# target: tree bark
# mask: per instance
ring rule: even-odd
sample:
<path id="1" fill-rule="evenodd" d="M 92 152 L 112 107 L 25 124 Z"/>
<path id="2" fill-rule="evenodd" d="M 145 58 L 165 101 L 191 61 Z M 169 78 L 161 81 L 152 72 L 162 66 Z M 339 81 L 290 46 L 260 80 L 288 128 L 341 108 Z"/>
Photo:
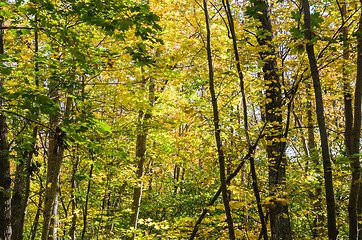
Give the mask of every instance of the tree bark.
<path id="1" fill-rule="evenodd" d="M 30 191 L 31 165 L 32 161 L 33 151 L 27 152 L 23 155 L 22 161 L 18 166 L 17 164 L 15 175 L 13 194 L 12 199 L 12 231 L 13 229 L 12 240 L 23 239 L 24 223 L 26 215 Z M 35 127 L 33 131 L 33 137 L 37 135 L 37 128 Z"/>
<path id="2" fill-rule="evenodd" d="M 77 199 L 78 201 L 76 194 L 77 190 L 77 186 L 78 184 L 76 180 L 76 173 L 77 175 L 80 160 L 79 156 L 76 156 L 74 160 L 73 167 L 71 183 L 72 189 L 71 195 L 72 211 L 72 218 L 71 227 L 69 231 L 69 235 L 71 239 L 71 240 L 75 240 L 76 238 L 75 234 L 76 228 L 76 224 L 78 217 L 76 212 L 77 208 Z"/>
<path id="3" fill-rule="evenodd" d="M 292 234 L 288 210 L 288 206 L 285 202 L 279 200 L 287 197 L 282 193 L 285 186 L 285 170 L 287 163 L 284 153 L 285 149 L 284 144 L 281 140 L 283 136 L 282 102 L 280 78 L 278 72 L 275 50 L 272 44 L 273 36 L 273 31 L 270 16 L 270 11 L 269 4 L 264 0 L 253 1 L 253 6 L 257 11 L 257 19 L 262 23 L 258 27 L 257 40 L 259 45 L 267 49 L 260 52 L 261 60 L 265 63 L 262 65 L 266 90 L 265 120 L 268 124 L 266 135 L 266 149 L 268 157 L 269 171 L 269 182 L 270 194 L 273 198 L 273 203 L 269 208 L 271 232 L 271 239 L 281 239 L 285 240 L 292 239 Z"/>
<path id="4" fill-rule="evenodd" d="M 304 10 L 304 17 L 305 37 L 307 41 L 306 48 L 310 65 L 311 72 L 315 94 L 316 102 L 316 108 L 317 118 L 321 140 L 322 154 L 324 173 L 327 207 L 328 229 L 328 233 L 329 239 L 333 240 L 337 238 L 336 220 L 335 205 L 333 185 L 332 176 L 332 168 L 330 158 L 330 154 L 329 145 L 324 115 L 324 108 L 323 103 L 321 86 L 319 77 L 319 73 L 315 56 L 314 51 L 314 46 L 312 40 L 312 36 L 311 21 L 309 1 L 307 0 L 303 0 L 302 2 Z"/>
<path id="5" fill-rule="evenodd" d="M 229 239 L 234 240 L 235 238 L 234 225 L 230 206 L 229 204 L 227 188 L 225 169 L 225 162 L 222 142 L 221 139 L 221 133 L 219 123 L 219 115 L 216 96 L 214 86 L 214 75 L 212 55 L 211 46 L 211 38 L 210 19 L 207 4 L 207 0 L 203 0 L 203 4 L 205 16 L 207 33 L 207 44 L 206 48 L 207 48 L 208 63 L 209 77 L 209 86 L 212 104 L 213 110 L 214 133 L 217 147 L 219 163 L 220 179 L 221 189 L 224 206 L 225 211 L 226 215 L 229 232 Z"/>
<path id="6" fill-rule="evenodd" d="M 6 240 L 10 240 L 12 235 L 11 220 L 11 182 L 10 173 L 9 150 L 9 145 L 7 137 L 8 132 L 5 113 L 2 111 L 5 107 L 5 98 L 3 97 L 4 87 L 4 77 L 0 76 L 0 138 L 0 239 Z M 4 54 L 4 30 L 0 28 L 0 54 Z M 5 19 L 0 15 L 0 27 L 4 26 Z"/>
<path id="7" fill-rule="evenodd" d="M 238 73 L 240 89 L 242 97 L 243 109 L 243 116 L 245 136 L 250 150 L 251 152 L 251 142 L 248 130 L 248 119 L 246 97 L 244 86 L 243 75 L 241 68 L 239 54 L 237 46 L 237 41 L 236 37 L 233 17 L 231 11 L 230 4 L 228 0 L 224 0 L 223 3 L 225 11 L 226 11 L 231 35 L 233 43 L 234 55 L 235 56 L 236 68 Z M 265 219 L 262 206 L 261 205 L 261 201 L 256 172 L 255 167 L 255 162 L 253 157 L 250 157 L 250 170 L 252 177 L 254 194 L 257 202 L 257 206 L 260 220 L 262 227 L 262 233 L 264 240 L 268 239 L 266 222 Z"/>
<path id="8" fill-rule="evenodd" d="M 39 219 L 41 214 L 43 199 L 42 193 L 43 189 L 42 183 L 39 188 L 39 195 L 38 206 L 37 210 L 33 223 L 31 227 L 31 235 L 30 239 L 33 240 L 37 239 L 36 238 L 38 225 L 39 225 Z M 40 180 L 41 182 L 41 179 Z"/>
<path id="9" fill-rule="evenodd" d="M 322 234 L 323 222 L 324 218 L 322 212 L 323 211 L 322 206 L 321 198 L 322 194 L 322 179 L 318 175 L 318 182 L 320 182 L 320 185 L 316 186 L 314 193 L 311 194 L 311 199 L 313 203 L 313 207 L 315 214 L 313 221 L 312 235 L 314 239 L 318 239 Z M 319 175 L 321 172 L 319 168 L 320 162 L 319 158 L 320 158 L 316 148 L 315 141 L 313 118 L 312 113 L 313 115 L 312 106 L 310 100 L 308 100 L 307 113 L 307 118 L 308 140 L 308 151 L 309 157 L 312 161 L 312 167 L 317 174 Z M 311 90 L 311 86 L 308 82 L 307 87 L 307 91 Z M 309 99 L 311 96 L 306 97 Z M 309 92 L 306 94 L 310 95 Z"/>
<path id="10" fill-rule="evenodd" d="M 357 210 L 360 187 L 359 179 L 360 177 L 360 168 L 359 157 L 354 154 L 358 154 L 359 145 L 359 138 L 357 139 L 355 138 L 354 134 L 359 134 L 359 130 L 354 128 L 354 121 L 361 121 L 361 116 L 353 115 L 353 98 L 351 86 L 348 72 L 346 63 L 349 59 L 349 53 L 350 47 L 348 41 L 348 27 L 345 22 L 347 5 L 345 4 L 341 8 L 343 43 L 346 46 L 343 50 L 343 60 L 344 60 L 342 72 L 343 76 L 344 92 L 344 105 L 345 127 L 344 141 L 345 143 L 346 153 L 351 163 L 352 173 L 352 177 L 350 189 L 350 193 L 348 206 L 349 232 L 349 239 L 358 239 L 358 214 Z M 355 94 L 355 101 L 360 99 Z M 361 76 L 357 75 L 357 82 Z M 358 144 L 357 153 L 355 144 Z M 358 84 L 356 84 L 356 92 L 357 90 Z M 358 61 L 359 54 L 357 60 L 357 64 L 359 64 Z M 356 108 L 358 104 L 355 103 Z M 357 72 L 358 75 L 358 69 Z"/>
<path id="11" fill-rule="evenodd" d="M 90 192 L 92 178 L 93 168 L 93 164 L 91 164 L 91 168 L 90 170 L 88 184 L 87 188 L 87 192 L 85 204 L 83 215 L 83 227 L 81 236 L 81 240 L 83 240 L 85 237 L 87 226 L 88 209 L 88 205 Z"/>
<path id="12" fill-rule="evenodd" d="M 137 136 L 136 145 L 136 160 L 138 161 L 137 166 L 137 170 L 136 172 L 137 178 L 140 182 L 139 185 L 134 188 L 132 208 L 131 225 L 136 231 L 137 225 L 141 203 L 143 187 L 144 165 L 145 165 L 146 157 L 147 138 L 149 127 L 148 123 L 152 116 L 152 109 L 155 99 L 155 85 L 152 81 L 152 79 L 149 79 L 149 105 L 145 112 L 141 109 L 139 112 L 138 120 L 140 128 L 140 132 Z M 136 236 L 136 232 L 133 233 L 133 240 Z"/>
<path id="13" fill-rule="evenodd" d="M 31 150 L 26 150 L 26 151 L 20 164 L 16 168 L 12 200 L 12 231 L 13 229 L 12 240 L 23 239 L 24 223 L 27 211 L 27 207 L 30 193 L 31 175 L 32 174 L 31 170 L 33 158 L 35 151 L 35 145 L 37 141 L 38 130 L 38 126 L 34 126 L 32 133 L 32 137 Z M 38 31 L 36 30 L 34 35 L 34 41 L 35 47 L 34 52 L 36 56 L 39 50 L 38 37 Z M 39 64 L 37 61 L 35 64 L 35 85 L 39 88 L 39 81 L 37 76 L 39 69 Z M 37 21 L 37 17 L 35 17 L 35 24 Z"/>
<path id="14" fill-rule="evenodd" d="M 43 219 L 42 240 L 47 240 L 54 231 L 54 225 L 51 225 L 52 219 L 56 217 L 54 214 L 55 206 L 57 198 L 58 189 L 62 160 L 63 162 L 64 146 L 63 139 L 65 135 L 64 131 L 60 129 L 59 125 L 61 119 L 60 112 L 56 112 L 50 116 L 49 123 L 51 130 L 49 138 L 48 154 L 47 171 L 47 181 L 46 181 Z M 55 104 L 59 105 L 60 101 L 59 99 L 58 82 L 52 81 L 51 80 L 49 88 L 50 91 L 49 96 L 53 100 Z M 72 98 L 67 98 L 66 107 L 63 118 L 69 118 L 70 110 L 72 103 Z"/>
<path id="15" fill-rule="evenodd" d="M 352 131 L 352 148 L 351 157 L 354 159 L 350 166 L 353 168 L 352 177 L 352 184 L 359 185 L 357 208 L 357 214 L 358 234 L 358 239 L 362 239 L 362 185 L 360 182 L 360 174 L 361 168 L 360 163 L 360 159 L 358 155 L 360 147 L 361 123 L 362 119 L 361 115 L 362 101 L 362 10 L 361 10 L 359 22 L 359 27 L 357 32 L 357 40 L 358 44 L 357 49 L 357 74 L 355 87 L 354 106 L 353 133 Z"/>

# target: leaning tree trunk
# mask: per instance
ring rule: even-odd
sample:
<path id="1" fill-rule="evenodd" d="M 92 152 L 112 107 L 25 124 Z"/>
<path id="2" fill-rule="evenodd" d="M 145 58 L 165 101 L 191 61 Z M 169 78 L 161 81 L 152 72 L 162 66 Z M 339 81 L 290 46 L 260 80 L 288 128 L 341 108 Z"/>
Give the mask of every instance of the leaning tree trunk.
<path id="1" fill-rule="evenodd" d="M 11 222 L 11 185 L 10 170 L 9 153 L 9 149 L 7 137 L 7 129 L 6 116 L 3 111 L 5 107 L 5 101 L 4 97 L 2 97 L 4 89 L 4 78 L 0 74 L 0 139 L 0 239 L 6 240 L 10 240 L 12 235 Z M 0 54 L 4 54 L 4 30 L 0 28 Z M 4 18 L 0 16 L 0 27 L 3 27 L 5 22 Z"/>
<path id="2" fill-rule="evenodd" d="M 219 163 L 220 179 L 221 189 L 224 206 L 229 233 L 229 237 L 231 240 L 235 239 L 235 235 L 231 210 L 229 203 L 227 187 L 225 168 L 225 162 L 222 142 L 221 139 L 221 134 L 219 122 L 219 115 L 216 96 L 214 86 L 214 75 L 212 55 L 211 46 L 211 38 L 210 19 L 207 4 L 207 0 L 203 0 L 203 4 L 205 16 L 207 33 L 207 47 L 206 45 L 207 51 L 208 62 L 209 78 L 209 86 L 212 104 L 213 110 L 214 133 L 217 147 Z"/>
<path id="3" fill-rule="evenodd" d="M 329 239 L 333 240 L 337 238 L 337 236 L 335 206 L 334 194 L 332 176 L 332 168 L 331 164 L 330 155 L 329 145 L 324 115 L 324 108 L 323 103 L 321 86 L 319 77 L 319 73 L 315 56 L 314 51 L 314 46 L 312 42 L 311 18 L 310 11 L 309 0 L 303 0 L 302 2 L 304 10 L 304 15 L 305 37 L 307 41 L 306 48 L 310 65 L 311 72 L 315 94 L 317 119 L 318 123 L 321 141 L 325 185 L 327 208 L 328 229 L 328 233 Z"/>
<path id="4" fill-rule="evenodd" d="M 273 31 L 270 16 L 270 10 L 267 1 L 263 0 L 253 1 L 254 8 L 258 9 L 257 18 L 261 24 L 258 28 L 257 40 L 260 46 L 267 49 L 260 52 L 261 59 L 264 63 L 262 67 L 263 71 L 266 90 L 265 121 L 269 124 L 266 133 L 266 149 L 268 157 L 269 169 L 269 180 L 270 196 L 273 197 L 273 204 L 269 209 L 271 232 L 271 239 L 281 239 L 285 240 L 292 239 L 292 235 L 288 210 L 288 206 L 285 202 L 278 200 L 287 196 L 281 195 L 276 192 L 284 192 L 285 184 L 286 167 L 287 163 L 284 152 L 286 147 L 282 140 L 283 136 L 282 100 L 280 78 L 279 79 L 275 50 L 271 43 L 273 39 Z"/>

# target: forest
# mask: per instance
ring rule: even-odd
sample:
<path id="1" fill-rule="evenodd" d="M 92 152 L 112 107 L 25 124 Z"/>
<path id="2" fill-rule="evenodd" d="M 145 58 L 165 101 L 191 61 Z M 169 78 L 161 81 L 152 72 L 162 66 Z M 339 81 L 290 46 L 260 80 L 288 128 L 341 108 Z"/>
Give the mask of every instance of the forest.
<path id="1" fill-rule="evenodd" d="M 362 110 L 362 0 L 65 0 L 0 0 L 0 240 L 171 239 L 264 239 L 280 240 L 303 239 L 362 239 L 362 179 L 360 162 Z"/>

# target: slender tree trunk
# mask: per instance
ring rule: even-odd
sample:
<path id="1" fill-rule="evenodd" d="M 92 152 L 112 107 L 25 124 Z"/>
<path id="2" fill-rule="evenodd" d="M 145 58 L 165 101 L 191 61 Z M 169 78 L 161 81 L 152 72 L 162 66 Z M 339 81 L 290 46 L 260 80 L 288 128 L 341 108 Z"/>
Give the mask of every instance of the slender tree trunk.
<path id="1" fill-rule="evenodd" d="M 203 0 L 203 4 L 205 16 L 207 32 L 207 54 L 208 58 L 209 80 L 209 85 L 213 110 L 213 114 L 214 120 L 213 118 L 214 126 L 215 130 L 214 130 L 217 148 L 219 161 L 220 181 L 221 185 L 221 189 L 223 200 L 227 221 L 229 232 L 229 239 L 234 240 L 235 236 L 234 230 L 233 221 L 231 210 L 228 199 L 227 184 L 226 180 L 225 167 L 225 161 L 224 156 L 223 147 L 220 134 L 221 133 L 219 123 L 219 115 L 216 96 L 214 86 L 214 75 L 212 55 L 211 46 L 211 38 L 210 19 L 208 11 L 207 0 Z"/>
<path id="2" fill-rule="evenodd" d="M 250 170 L 252 177 L 252 183 L 255 197 L 257 202 L 257 205 L 260 221 L 261 219 L 262 231 L 261 233 L 264 239 L 265 240 L 267 240 L 268 239 L 266 222 L 265 219 L 261 203 L 260 193 L 258 185 L 257 177 L 255 167 L 254 157 L 250 157 Z"/>
<path id="3" fill-rule="evenodd" d="M 281 193 L 285 187 L 285 170 L 287 163 L 285 155 L 284 157 L 285 146 L 282 140 L 283 134 L 282 102 L 280 78 L 278 72 L 275 50 L 271 43 L 273 39 L 273 31 L 270 16 L 270 11 L 269 6 L 266 0 L 257 0 L 253 2 L 255 8 L 258 9 L 257 19 L 261 24 L 258 28 L 257 40 L 259 45 L 268 49 L 260 52 L 261 60 L 264 62 L 263 69 L 264 78 L 266 89 L 265 120 L 268 124 L 266 135 L 266 149 L 268 157 L 269 171 L 269 182 L 270 194 L 273 198 L 273 203 L 269 209 L 270 217 L 271 235 L 271 239 L 280 239 L 287 240 L 292 239 L 292 234 L 288 210 L 288 206 L 285 202 L 278 200 L 287 197 Z"/>
<path id="4" fill-rule="evenodd" d="M 323 232 L 322 227 L 323 229 L 323 222 L 324 218 L 322 212 L 323 211 L 321 198 L 322 196 L 322 178 L 318 176 L 318 181 L 321 185 L 316 186 L 314 193 L 310 196 L 313 203 L 313 207 L 315 214 L 313 221 L 312 230 L 312 235 L 314 239 L 318 239 Z M 312 167 L 317 174 L 319 175 L 321 172 L 319 168 L 320 163 L 319 159 L 319 155 L 316 149 L 315 140 L 314 130 L 312 104 L 308 99 L 307 116 L 308 142 L 308 148 L 309 156 L 312 161 Z M 307 91 L 311 90 L 311 86 L 308 82 L 307 87 Z M 309 99 L 311 97 L 306 97 Z"/>
<path id="5" fill-rule="evenodd" d="M 359 22 L 359 27 L 357 32 L 357 40 L 358 44 L 357 49 L 357 75 L 355 87 L 354 106 L 354 118 L 353 122 L 352 143 L 352 149 L 351 156 L 353 160 L 351 167 L 353 168 L 352 177 L 352 181 L 357 185 L 359 185 L 357 209 L 358 236 L 358 239 L 362 239 L 362 185 L 360 182 L 360 173 L 361 169 L 360 164 L 360 159 L 358 155 L 360 147 L 361 123 L 362 93 L 362 10 L 361 10 Z"/>
<path id="6" fill-rule="evenodd" d="M 152 109 L 155 98 L 155 85 L 150 78 L 149 89 L 149 107 L 146 111 L 140 110 L 138 119 L 140 127 L 140 132 L 137 136 L 136 147 L 136 158 L 138 162 L 136 176 L 140 181 L 139 185 L 134 188 L 132 208 L 131 225 L 135 231 L 137 228 L 137 224 L 141 202 L 143 187 L 143 181 L 142 179 L 144 175 L 144 167 L 146 159 L 146 151 L 147 141 L 148 127 L 149 129 L 148 123 L 152 116 Z M 136 231 L 133 235 L 133 240 L 136 236 Z"/>
<path id="7" fill-rule="evenodd" d="M 228 0 L 224 0 L 223 3 L 225 10 L 227 14 L 228 21 L 233 43 L 234 54 L 235 58 L 237 73 L 238 71 L 240 90 L 241 90 L 243 107 L 243 114 L 244 126 L 245 136 L 250 150 L 251 152 L 251 142 L 248 130 L 248 117 L 247 110 L 246 97 L 244 87 L 243 75 L 241 70 L 239 54 L 237 46 L 237 41 L 236 37 L 233 17 L 231 11 L 230 5 Z M 260 220 L 262 227 L 262 233 L 264 240 L 268 240 L 267 232 L 267 228 L 265 219 L 262 206 L 261 205 L 261 201 L 256 172 L 255 167 L 255 162 L 253 157 L 250 157 L 250 170 L 252 177 L 254 194 L 257 202 L 257 206 Z"/>
<path id="8" fill-rule="evenodd" d="M 0 239 L 6 240 L 10 240 L 12 235 L 11 220 L 11 185 L 10 170 L 9 153 L 9 149 L 7 135 L 7 131 L 6 114 L 2 111 L 5 107 L 5 100 L 3 96 L 4 86 L 4 77 L 0 76 L 0 138 Z M 4 30 L 0 28 L 0 54 L 4 54 Z M 0 27 L 4 26 L 5 19 L 0 15 Z"/>
<path id="9" fill-rule="evenodd" d="M 39 224 L 39 219 L 41 214 L 42 204 L 43 199 L 41 194 L 40 192 L 39 198 L 38 207 L 32 226 L 31 231 L 31 238 L 29 239 L 34 240 L 36 239 L 37 231 Z M 41 189 L 40 191 L 41 193 Z"/>
<path id="10" fill-rule="evenodd" d="M 77 239 L 75 237 L 76 223 L 78 218 L 77 215 L 76 211 L 77 209 L 77 196 L 76 198 L 77 186 L 76 175 L 78 171 L 79 162 L 80 162 L 79 158 L 77 155 L 74 160 L 72 176 L 71 182 L 72 190 L 71 194 L 72 210 L 72 218 L 71 227 L 69 231 L 69 235 L 72 240 L 73 240 Z"/>
<path id="11" fill-rule="evenodd" d="M 307 41 L 306 48 L 309 60 L 314 89 L 315 93 L 316 103 L 316 108 L 317 118 L 321 140 L 322 154 L 324 173 L 327 207 L 328 229 L 328 233 L 329 239 L 334 240 L 337 238 L 336 218 L 334 194 L 332 176 L 332 168 L 330 158 L 330 154 L 329 145 L 324 115 L 324 108 L 323 103 L 321 86 L 319 77 L 319 73 L 315 56 L 314 51 L 314 47 L 312 41 L 311 21 L 309 1 L 307 0 L 303 0 L 302 2 L 304 10 L 304 15 L 305 37 Z"/>
<path id="12" fill-rule="evenodd" d="M 105 189 L 105 191 L 102 203 L 102 207 L 101 214 L 97 230 L 96 235 L 96 240 L 100 239 L 99 238 L 99 234 L 102 229 L 102 234 L 103 232 L 104 234 L 102 225 L 103 221 L 104 215 L 107 211 L 108 207 L 108 203 L 109 187 L 110 174 L 111 175 L 107 170 L 107 179 Z"/>
<path id="13" fill-rule="evenodd" d="M 90 192 L 92 178 L 93 168 L 93 164 L 91 164 L 91 168 L 90 170 L 88 183 L 86 199 L 83 215 L 83 227 L 82 231 L 81 240 L 83 240 L 85 237 L 87 226 L 88 208 L 88 204 Z"/>
<path id="14" fill-rule="evenodd" d="M 240 170 L 244 169 L 244 165 L 246 160 L 250 159 L 252 153 L 258 145 L 259 141 L 264 133 L 265 127 L 265 123 L 258 137 L 247 154 L 243 157 L 241 162 L 237 167 L 232 174 L 227 177 L 226 182 L 227 183 L 229 183 L 240 171 Z M 192 232 L 189 239 L 192 240 L 195 238 L 197 233 L 199 224 L 201 224 L 201 223 L 203 219 L 209 211 L 209 209 L 208 208 L 204 208 L 197 221 L 195 224 Z M 218 190 L 208 204 L 208 206 L 212 206 L 216 201 L 220 195 L 221 193 L 221 188 L 220 186 Z"/>
<path id="15" fill-rule="evenodd" d="M 357 119 L 353 119 L 353 98 L 349 75 L 346 64 L 349 59 L 349 53 L 350 47 L 348 41 L 348 27 L 345 22 L 347 5 L 345 4 L 341 8 L 342 22 L 342 32 L 344 40 L 343 42 L 346 47 L 343 50 L 343 60 L 344 60 L 342 72 L 343 73 L 344 95 L 344 105 L 345 125 L 345 129 L 344 140 L 346 149 L 346 153 L 351 162 L 352 173 L 352 177 L 350 190 L 350 194 L 348 206 L 349 226 L 349 239 L 358 239 L 358 212 L 357 214 L 358 199 L 360 188 L 359 177 L 360 179 L 360 165 L 358 156 L 353 156 L 359 151 L 355 152 L 354 141 L 355 139 L 353 135 L 355 130 L 353 124 Z M 359 118 L 356 114 L 354 118 Z M 359 143 L 357 143 L 358 147 L 359 149 Z M 357 91 L 357 85 L 356 88 Z"/>

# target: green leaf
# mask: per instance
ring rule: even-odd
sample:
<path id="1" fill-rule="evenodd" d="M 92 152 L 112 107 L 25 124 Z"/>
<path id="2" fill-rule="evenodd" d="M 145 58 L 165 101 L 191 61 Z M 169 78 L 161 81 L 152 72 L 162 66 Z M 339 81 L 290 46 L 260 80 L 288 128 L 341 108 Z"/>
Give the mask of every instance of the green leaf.
<path id="1" fill-rule="evenodd" d="M 293 39 L 299 39 L 304 37 L 303 35 L 303 31 L 296 27 L 292 27 L 290 30 L 290 32 L 292 36 Z"/>
<path id="2" fill-rule="evenodd" d="M 311 14 L 312 26 L 312 28 L 320 28 L 320 22 L 321 24 L 324 20 L 321 16 L 319 12 L 314 12 L 316 13 Z"/>

